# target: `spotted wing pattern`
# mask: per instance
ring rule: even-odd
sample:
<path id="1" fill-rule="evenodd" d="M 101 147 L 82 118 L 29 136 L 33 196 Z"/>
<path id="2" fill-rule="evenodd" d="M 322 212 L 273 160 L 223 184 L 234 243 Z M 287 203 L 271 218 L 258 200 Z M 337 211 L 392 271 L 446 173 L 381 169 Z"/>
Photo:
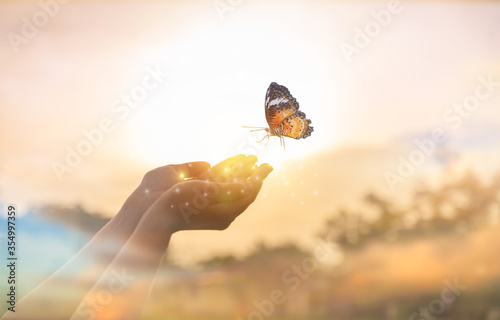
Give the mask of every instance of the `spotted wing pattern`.
<path id="1" fill-rule="evenodd" d="M 299 111 L 299 105 L 296 99 L 292 96 L 287 88 L 274 82 L 269 87 L 266 94 L 265 107 L 266 119 L 270 127 L 270 131 L 279 136 L 283 136 L 298 139 L 305 138 L 311 135 L 313 131 L 313 127 L 310 126 L 311 122 L 305 115 L 303 112 Z"/>
<path id="2" fill-rule="evenodd" d="M 306 138 L 310 136 L 313 129 L 310 125 L 311 121 L 305 118 L 305 114 L 299 111 L 290 116 L 286 118 L 278 125 L 279 131 L 283 132 L 283 136 L 284 136 L 296 139 Z"/>

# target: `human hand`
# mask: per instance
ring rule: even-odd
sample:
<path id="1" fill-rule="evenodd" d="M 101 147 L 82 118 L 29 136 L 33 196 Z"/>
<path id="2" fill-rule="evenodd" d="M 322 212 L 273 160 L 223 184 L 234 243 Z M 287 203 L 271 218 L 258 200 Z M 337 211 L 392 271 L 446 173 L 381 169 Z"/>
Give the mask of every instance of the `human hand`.
<path id="1" fill-rule="evenodd" d="M 162 195 L 154 205 L 155 209 L 151 211 L 163 216 L 171 233 L 182 230 L 222 230 L 228 227 L 236 217 L 244 211 L 256 198 L 264 180 L 273 169 L 269 164 L 255 165 L 258 157 L 238 155 L 223 161 L 212 168 L 198 175 L 192 179 L 179 182 Z"/>
<path id="2" fill-rule="evenodd" d="M 177 183 L 190 179 L 209 180 L 223 182 L 228 182 L 228 179 L 248 175 L 251 171 L 253 166 L 257 161 L 257 157 L 252 155 L 247 157 L 243 154 L 239 154 L 222 161 L 212 168 L 208 162 L 200 161 L 181 164 L 172 164 L 156 168 L 146 173 L 138 189 L 147 196 L 149 204 L 153 204 L 161 195 Z"/>
<path id="3" fill-rule="evenodd" d="M 146 173 L 139 185 L 126 201 L 118 213 L 97 235 L 103 234 L 107 237 L 111 236 L 125 240 L 128 239 L 137 226 L 140 220 L 150 207 L 159 197 L 173 186 L 187 178 L 191 178 L 203 172 L 205 172 L 210 168 L 210 164 L 206 162 L 200 161 L 181 164 L 168 165 L 156 168 Z"/>
<path id="4" fill-rule="evenodd" d="M 156 168 L 146 173 L 140 184 L 133 194 L 129 197 L 120 211 L 107 227 L 107 229 L 111 229 L 115 237 L 127 239 L 136 227 L 140 220 L 153 203 L 162 195 L 178 183 L 194 180 L 214 181 L 225 182 L 232 177 L 233 179 L 242 176 L 248 177 L 257 160 L 256 156 L 247 156 L 241 154 L 229 158 L 217 164 L 211 169 L 209 163 L 203 161 L 168 165 Z"/>
<path id="5" fill-rule="evenodd" d="M 146 173 L 138 189 L 141 192 L 147 196 L 148 202 L 151 205 L 164 193 L 174 185 L 187 179 L 192 178 L 210 169 L 210 164 L 207 162 L 200 161 L 196 162 L 192 162 L 181 164 L 168 165 L 156 168 Z"/>

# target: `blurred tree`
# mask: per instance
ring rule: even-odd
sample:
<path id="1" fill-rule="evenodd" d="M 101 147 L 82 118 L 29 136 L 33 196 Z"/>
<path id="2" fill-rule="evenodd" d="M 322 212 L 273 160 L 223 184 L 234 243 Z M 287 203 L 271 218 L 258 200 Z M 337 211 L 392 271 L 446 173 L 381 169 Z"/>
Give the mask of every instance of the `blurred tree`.
<path id="1" fill-rule="evenodd" d="M 220 255 L 214 256 L 208 259 L 198 262 L 198 265 L 204 268 L 217 268 L 228 264 L 237 261 L 236 257 L 230 254 L 225 254 L 227 255 Z"/>
<path id="2" fill-rule="evenodd" d="M 92 236 L 104 226 L 110 219 L 98 213 L 87 211 L 81 204 L 77 204 L 72 207 L 64 207 L 56 205 L 50 205 L 44 206 L 35 211 L 38 217 L 49 221 L 51 221 L 62 224 L 72 229 L 84 232 Z"/>
<path id="3" fill-rule="evenodd" d="M 443 182 L 439 188 L 433 189 L 424 183 L 417 187 L 410 197 L 410 202 L 400 208 L 394 200 L 388 200 L 375 193 L 369 193 L 363 199 L 367 207 L 367 212 L 376 213 L 371 215 L 367 213 L 339 209 L 326 221 L 324 227 L 319 231 L 319 236 L 324 237 L 330 234 L 344 249 L 353 249 L 360 248 L 371 240 L 392 241 L 398 239 L 405 239 L 454 232 L 463 232 L 484 226 L 492 221 L 498 221 L 500 210 L 499 204 L 500 188 L 500 174 L 494 176 L 491 183 L 487 185 L 480 181 L 476 175 L 470 171 L 455 179 Z"/>

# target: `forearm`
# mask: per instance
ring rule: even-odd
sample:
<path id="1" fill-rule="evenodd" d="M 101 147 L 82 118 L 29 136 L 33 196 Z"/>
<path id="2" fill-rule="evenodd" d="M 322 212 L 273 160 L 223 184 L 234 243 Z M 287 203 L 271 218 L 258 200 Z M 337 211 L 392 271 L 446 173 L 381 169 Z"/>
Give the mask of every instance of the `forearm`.
<path id="1" fill-rule="evenodd" d="M 136 190 L 127 200 L 116 216 L 105 225 L 72 259 L 19 301 L 16 313 L 7 312 L 1 320 L 20 319 L 69 319 L 85 296 L 116 256 L 132 233 L 148 206 L 147 199 Z M 57 308 L 46 308 L 46 306 L 52 305 L 57 300 Z M 44 312 L 39 312 L 42 307 Z"/>
<path id="2" fill-rule="evenodd" d="M 171 236 L 168 226 L 167 215 L 157 211 L 157 209 L 151 208 L 144 216 L 130 238 L 87 295 L 71 319 L 75 320 L 92 318 L 93 319 L 139 319 L 165 252 L 168 246 Z"/>
<path id="3" fill-rule="evenodd" d="M 184 181 L 184 177 L 195 177 L 208 169 L 209 165 L 203 162 L 166 166 L 154 169 L 146 174 L 141 185 L 126 202 L 118 214 L 68 263 L 19 302 L 16 314 L 10 313 L 1 319 L 26 319 L 33 320 L 48 319 L 52 320 L 63 319 L 139 319 L 145 302 L 173 232 L 183 230 L 223 230 L 255 200 L 264 179 L 273 170 L 269 165 L 253 166 L 257 159 L 239 155 L 228 159 L 215 166 L 203 180 L 195 179 Z M 150 206 L 148 195 L 155 203 Z"/>

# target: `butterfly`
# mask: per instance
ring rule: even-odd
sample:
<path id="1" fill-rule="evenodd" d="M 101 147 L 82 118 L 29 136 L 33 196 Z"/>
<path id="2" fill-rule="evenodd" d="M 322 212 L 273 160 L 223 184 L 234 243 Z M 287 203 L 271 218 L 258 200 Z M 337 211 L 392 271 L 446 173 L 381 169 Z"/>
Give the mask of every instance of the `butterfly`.
<path id="1" fill-rule="evenodd" d="M 258 142 L 262 142 L 266 138 L 268 143 L 270 136 L 279 136 L 281 145 L 285 148 L 285 142 L 284 137 L 294 138 L 298 140 L 309 137 L 313 131 L 311 124 L 311 120 L 307 119 L 305 114 L 299 110 L 299 105 L 296 99 L 292 96 L 287 88 L 272 81 L 267 91 L 265 99 L 265 112 L 266 118 L 269 128 L 244 127 L 247 128 L 256 128 L 256 130 L 251 130 L 251 132 L 260 130 L 264 130 L 268 133 Z"/>

